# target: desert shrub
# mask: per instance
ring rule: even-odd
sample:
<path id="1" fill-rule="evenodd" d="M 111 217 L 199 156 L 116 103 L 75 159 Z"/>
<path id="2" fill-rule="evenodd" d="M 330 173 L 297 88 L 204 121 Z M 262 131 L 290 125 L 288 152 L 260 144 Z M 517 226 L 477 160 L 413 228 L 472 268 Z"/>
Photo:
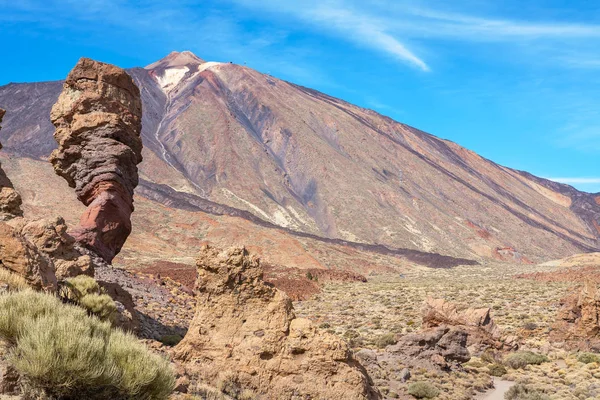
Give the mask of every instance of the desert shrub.
<path id="1" fill-rule="evenodd" d="M 65 300 L 78 305 L 86 309 L 89 313 L 94 315 L 103 320 L 113 321 L 117 314 L 117 306 L 110 296 L 107 295 L 94 278 L 84 275 L 79 276 L 67 279 L 62 285 L 60 291 L 60 296 Z"/>
<path id="2" fill-rule="evenodd" d="M 375 345 L 379 348 L 384 348 L 388 346 L 388 345 L 392 345 L 396 343 L 395 336 L 393 333 L 389 333 L 381 335 L 375 339 Z"/>
<path id="3" fill-rule="evenodd" d="M 504 364 L 514 369 L 522 368 L 528 365 L 538 365 L 550 360 L 546 356 L 528 351 L 521 351 L 515 353 L 509 354 L 504 360 Z"/>
<path id="4" fill-rule="evenodd" d="M 112 328 L 110 323 L 88 315 L 85 310 L 77 306 L 65 304 L 52 295 L 27 290 L 19 292 L 0 295 L 0 337 L 9 344 L 8 362 L 13 365 L 22 378 L 25 390 L 31 393 L 42 393 L 47 397 L 67 400 L 76 399 L 102 400 L 108 398 L 116 400 L 165 400 L 174 388 L 174 376 L 168 362 L 162 358 L 149 352 L 134 336 Z"/>
<path id="5" fill-rule="evenodd" d="M 408 394 L 418 399 L 429 399 L 434 398 L 438 396 L 440 392 L 435 386 L 428 382 L 422 381 L 411 383 L 408 387 Z"/>
<path id="6" fill-rule="evenodd" d="M 507 391 L 504 396 L 505 400 L 549 400 L 549 396 L 541 392 L 530 387 L 522 384 L 516 384 Z"/>
<path id="7" fill-rule="evenodd" d="M 161 337 L 159 341 L 165 345 L 167 346 L 171 346 L 171 347 L 176 345 L 183 339 L 180 335 L 174 334 L 172 335 L 165 335 Z"/>
<path id="8" fill-rule="evenodd" d="M 488 367 L 489 374 L 493 376 L 500 377 L 506 374 L 507 372 L 506 368 L 503 365 L 499 364 L 493 364 Z"/>
<path id="9" fill-rule="evenodd" d="M 29 287 L 26 280 L 21 276 L 7 269 L 0 267 L 0 283 L 8 285 L 8 290 L 14 291 L 19 290 L 23 290 Z"/>
<path id="10" fill-rule="evenodd" d="M 532 331 L 537 329 L 538 327 L 538 325 L 534 322 L 526 322 L 523 326 L 524 329 L 527 330 Z"/>
<path id="11" fill-rule="evenodd" d="M 587 364 L 596 362 L 600 362 L 600 356 L 596 354 L 584 352 L 585 353 L 579 353 L 577 357 L 577 360 L 582 363 Z"/>

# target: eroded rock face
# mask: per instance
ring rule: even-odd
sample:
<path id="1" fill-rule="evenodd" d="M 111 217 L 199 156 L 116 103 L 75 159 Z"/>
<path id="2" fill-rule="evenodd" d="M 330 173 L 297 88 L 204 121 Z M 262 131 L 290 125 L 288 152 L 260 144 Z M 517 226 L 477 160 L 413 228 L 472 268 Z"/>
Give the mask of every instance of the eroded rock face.
<path id="1" fill-rule="evenodd" d="M 23 214 L 21 209 L 22 201 L 21 196 L 16 192 L 12 183 L 4 171 L 0 167 L 0 220 L 8 220 L 17 216 L 22 216 Z M 0 109 L 0 125 L 5 114 L 5 110 Z M 0 143 L 0 149 L 2 149 L 2 145 Z"/>
<path id="2" fill-rule="evenodd" d="M 198 371 L 208 380 L 217 381 L 226 376 L 242 388 L 250 390 L 266 399 L 319 398 L 336 399 L 375 399 L 381 396 L 372 388 L 370 379 L 351 354 L 346 344 L 335 336 L 318 330 L 309 320 L 295 317 L 291 301 L 284 293 L 265 283 L 258 258 L 250 256 L 244 248 L 233 248 L 223 251 L 205 246 L 201 251 L 197 263 L 199 275 L 196 286 L 198 300 L 197 313 L 184 340 L 176 347 L 176 358 L 186 362 L 186 369 Z"/>
<path id="3" fill-rule="evenodd" d="M 388 346 L 385 353 L 381 358 L 389 363 L 408 365 L 412 367 L 421 367 L 431 369 L 450 370 L 459 369 L 461 364 L 470 360 L 471 356 L 467 346 L 468 333 L 461 328 L 444 326 L 437 327 L 405 335 L 394 345 Z"/>
<path id="4" fill-rule="evenodd" d="M 47 256 L 28 240 L 16 229 L 10 225 L 4 222 L 0 222 L 0 268 L 4 268 L 24 278 L 29 285 L 38 290 L 47 290 L 52 291 L 56 290 L 57 282 L 54 270 L 54 266 Z"/>
<path id="5" fill-rule="evenodd" d="M 75 188 L 78 197 L 88 208 L 81 218 L 80 225 L 72 233 L 76 240 L 97 253 L 109 263 L 118 254 L 131 231 L 130 217 L 133 210 L 133 192 L 138 183 L 137 165 L 142 161 L 141 123 L 142 109 L 139 90 L 129 75 L 121 68 L 88 59 L 82 57 L 67 77 L 63 90 L 51 112 L 51 119 L 56 129 L 54 136 L 59 146 L 51 155 L 50 160 L 57 174 L 66 179 L 70 186 Z"/>
<path id="6" fill-rule="evenodd" d="M 597 284 L 592 281 L 586 281 L 580 291 L 572 294 L 562 300 L 562 306 L 558 314 L 557 320 L 553 327 L 551 338 L 554 341 L 563 341 L 570 342 L 570 347 L 575 347 L 585 349 L 592 348 L 600 351 L 600 292 Z"/>
<path id="7" fill-rule="evenodd" d="M 90 256 L 77 247 L 75 239 L 67 233 L 67 225 L 62 217 L 52 217 L 38 220 L 16 219 L 10 222 L 20 233 L 24 237 L 37 247 L 40 251 L 46 254 L 54 265 L 55 273 L 58 280 L 76 276 L 81 274 L 92 276 L 94 275 L 94 264 Z"/>
<path id="8" fill-rule="evenodd" d="M 446 326 L 459 327 L 463 330 L 468 333 L 468 346 L 471 351 L 475 353 L 480 353 L 488 348 L 501 349 L 514 349 L 517 345 L 512 338 L 502 338 L 502 333 L 500 329 L 493 321 L 490 308 L 470 308 L 459 310 L 456 304 L 448 302 L 443 299 L 436 299 L 429 297 L 425 302 L 422 309 L 423 323 L 423 328 L 432 328 L 442 326 Z"/>

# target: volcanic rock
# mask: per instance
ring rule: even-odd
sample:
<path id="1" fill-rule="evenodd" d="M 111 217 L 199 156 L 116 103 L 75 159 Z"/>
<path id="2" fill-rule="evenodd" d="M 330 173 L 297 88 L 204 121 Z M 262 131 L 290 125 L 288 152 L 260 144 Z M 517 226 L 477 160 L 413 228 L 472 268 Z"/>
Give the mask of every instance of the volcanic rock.
<path id="1" fill-rule="evenodd" d="M 276 399 L 308 398 L 373 399 L 380 398 L 362 367 L 352 356 L 346 344 L 333 335 L 319 331 L 309 320 L 295 317 L 291 300 L 284 293 L 265 283 L 258 258 L 250 256 L 244 248 L 233 248 L 223 251 L 206 246 L 201 250 L 197 263 L 199 276 L 196 284 L 197 298 L 197 312 L 184 339 L 175 349 L 176 358 L 187 363 L 186 368 L 199 371 L 207 381 L 216 381 L 226 377 L 238 387 L 265 395 L 261 398 Z"/>
<path id="2" fill-rule="evenodd" d="M 552 341 L 566 341 L 578 348 L 594 348 L 600 351 L 600 292 L 596 283 L 592 281 L 586 281 L 580 291 L 572 294 L 564 298 L 561 302 L 562 307 L 559 311 L 557 320 L 552 328 L 551 337 Z"/>
<path id="3" fill-rule="evenodd" d="M 80 242 L 100 255 L 109 263 L 120 250 L 131 231 L 130 217 L 133 211 L 133 191 L 138 183 L 138 165 L 142 160 L 141 124 L 142 110 L 139 90 L 129 75 L 120 68 L 88 59 L 82 58 L 68 75 L 58 100 L 51 112 L 51 119 L 56 129 L 54 136 L 59 146 L 49 157 L 57 174 L 67 180 L 70 186 L 75 188 L 78 199 L 86 205 L 87 209 L 80 219 L 80 226 L 73 230 L 72 235 Z"/>
<path id="4" fill-rule="evenodd" d="M 12 183 L 0 166 L 0 220 L 7 220 L 17 216 L 22 216 L 23 214 L 21 209 L 22 201 L 20 195 L 16 192 Z M 0 108 L 0 123 L 1 123 L 6 111 Z M 2 149 L 2 145 L 0 143 L 0 149 Z"/>
<path id="5" fill-rule="evenodd" d="M 479 353 L 488 348 L 502 349 L 503 348 L 515 348 L 514 343 L 501 340 L 501 330 L 494 322 L 490 314 L 492 309 L 488 308 L 470 308 L 459 310 L 456 304 L 448 302 L 443 299 L 436 299 L 429 297 L 425 302 L 422 309 L 423 321 L 422 327 L 426 328 L 430 328 L 442 326 L 452 326 L 459 327 L 463 330 L 468 333 L 468 346 L 471 351 Z"/>
<path id="6" fill-rule="evenodd" d="M 439 326 L 402 336 L 398 342 L 394 345 L 388 346 L 382 359 L 390 363 L 408 365 L 412 367 L 422 367 L 430 369 L 449 370 L 454 370 L 460 368 L 460 364 L 469 361 L 471 357 L 467 345 L 468 332 L 459 327 Z"/>
<path id="7" fill-rule="evenodd" d="M 15 228 L 4 222 L 0 222 L 0 268 L 4 268 L 24 278 L 30 286 L 38 290 L 56 290 L 57 282 L 54 270 L 54 266 L 47 256 L 28 240 Z"/>

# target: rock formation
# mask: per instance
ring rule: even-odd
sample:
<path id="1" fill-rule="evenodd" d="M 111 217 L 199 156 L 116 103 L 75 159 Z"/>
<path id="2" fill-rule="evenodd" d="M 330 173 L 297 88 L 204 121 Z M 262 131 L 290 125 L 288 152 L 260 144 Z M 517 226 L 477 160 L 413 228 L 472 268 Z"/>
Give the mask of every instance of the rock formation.
<path id="1" fill-rule="evenodd" d="M 15 191 L 14 186 L 0 166 L 0 220 L 7 220 L 17 216 L 22 216 L 23 214 L 21 208 L 22 200 L 19 194 Z M 0 109 L 0 125 L 5 114 L 5 110 Z M 2 145 L 0 143 L 0 149 L 2 149 Z"/>
<path id="2" fill-rule="evenodd" d="M 551 338 L 554 341 L 564 341 L 569 342 L 569 347 L 575 347 L 583 349 L 593 349 L 600 352 L 600 292 L 596 283 L 592 281 L 586 281 L 580 291 L 572 294 L 561 300 L 562 306 L 559 311 L 557 321 L 552 327 Z"/>
<path id="3" fill-rule="evenodd" d="M 186 362 L 187 370 L 197 370 L 207 381 L 217 381 L 225 377 L 238 386 L 269 399 L 316 398 L 338 399 L 372 399 L 381 397 L 372 387 L 370 380 L 360 365 L 352 356 L 346 344 L 334 335 L 318 331 L 309 320 L 295 317 L 291 300 L 284 293 L 265 283 L 259 261 L 256 257 L 251 257 L 244 248 L 233 248 L 223 252 L 206 246 L 201 250 L 197 263 L 199 276 L 196 284 L 197 298 L 197 312 L 184 339 L 175 349 L 176 358 Z"/>
<path id="4" fill-rule="evenodd" d="M 501 349 L 513 349 L 517 346 L 516 339 L 512 337 L 502 338 L 501 329 L 492 321 L 490 308 L 470 308 L 459 310 L 457 305 L 442 299 L 435 299 L 430 297 L 426 299 L 422 309 L 423 321 L 422 325 L 424 329 L 444 326 L 459 327 L 463 330 L 468 333 L 468 346 L 471 351 L 479 353 L 488 348 Z"/>
<path id="5" fill-rule="evenodd" d="M 394 345 L 388 346 L 383 357 L 387 362 L 393 361 L 394 365 L 400 364 L 412 367 L 422 367 L 430 369 L 437 369 L 449 371 L 460 368 L 460 364 L 469 361 L 471 356 L 467 346 L 468 333 L 464 330 L 456 327 L 441 326 L 405 335 Z"/>
<path id="6" fill-rule="evenodd" d="M 50 160 L 57 174 L 66 179 L 70 186 L 75 188 L 78 198 L 88 207 L 80 220 L 80 225 L 72 233 L 76 240 L 97 253 L 109 263 L 120 250 L 131 231 L 130 217 L 133 210 L 133 192 L 138 183 L 137 165 L 142 161 L 141 123 L 142 109 L 139 90 L 131 78 L 124 70 L 114 66 L 82 58 L 68 75 L 61 94 L 51 113 L 51 119 L 56 129 L 54 136 L 59 146 L 51 155 Z"/>

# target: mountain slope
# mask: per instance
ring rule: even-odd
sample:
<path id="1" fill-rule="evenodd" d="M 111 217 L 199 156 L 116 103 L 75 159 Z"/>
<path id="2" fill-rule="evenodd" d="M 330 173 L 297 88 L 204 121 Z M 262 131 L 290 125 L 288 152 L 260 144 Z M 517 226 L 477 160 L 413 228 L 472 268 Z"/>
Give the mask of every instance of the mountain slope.
<path id="1" fill-rule="evenodd" d="M 292 84 L 235 64 L 205 62 L 189 52 L 174 53 L 148 67 L 129 70 L 141 89 L 144 102 L 143 138 L 145 147 L 140 176 L 149 183 L 142 195 L 182 207 L 182 198 L 192 195 L 248 212 L 265 221 L 288 229 L 327 238 L 404 248 L 468 258 L 494 258 L 512 261 L 540 261 L 600 249 L 600 194 L 592 195 L 495 164 L 466 149 L 380 115 L 312 90 Z M 61 90 L 60 82 L 37 84 L 12 84 L 0 88 L 0 105 L 7 110 L 1 141 L 12 155 L 36 158 L 46 157 L 53 147 L 52 128 L 48 120 L 49 109 Z M 173 189 L 178 201 L 155 194 L 161 184 Z"/>

